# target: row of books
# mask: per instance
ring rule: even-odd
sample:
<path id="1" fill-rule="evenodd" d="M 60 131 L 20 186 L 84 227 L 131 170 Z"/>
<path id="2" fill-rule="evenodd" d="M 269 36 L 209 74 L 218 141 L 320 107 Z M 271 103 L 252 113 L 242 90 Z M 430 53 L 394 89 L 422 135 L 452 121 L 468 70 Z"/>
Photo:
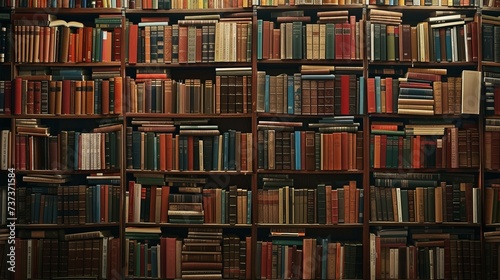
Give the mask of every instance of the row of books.
<path id="1" fill-rule="evenodd" d="M 484 232 L 484 239 L 487 243 L 484 247 L 485 260 L 484 264 L 485 268 L 485 278 L 492 279 L 500 277 L 500 272 L 498 268 L 497 264 L 499 260 L 499 256 L 498 252 L 500 251 L 499 241 L 498 237 L 500 233 L 496 228 L 494 231 Z"/>
<path id="2" fill-rule="evenodd" d="M 462 168 L 479 167 L 479 134 L 476 128 L 461 129 L 454 127 L 441 127 L 440 131 L 436 130 L 419 131 L 411 128 L 404 131 L 395 131 L 375 129 L 372 128 L 370 140 L 370 166 L 374 168 Z"/>
<path id="3" fill-rule="evenodd" d="M 252 31 L 250 18 L 229 18 L 225 19 L 191 19 L 179 20 L 177 24 L 169 25 L 168 21 L 154 22 L 145 22 L 137 24 L 131 24 L 128 28 L 128 60 L 129 64 L 142 63 L 190 63 L 213 62 L 249 62 L 251 58 Z"/>
<path id="4" fill-rule="evenodd" d="M 77 186 L 39 187 L 36 186 L 17 187 L 18 205 L 18 218 L 17 222 L 21 224 L 75 224 L 104 223 L 119 222 L 119 210 L 120 190 L 119 186 L 105 185 L 90 186 L 82 185 Z"/>
<path id="5" fill-rule="evenodd" d="M 484 164 L 486 170 L 499 170 L 500 168 L 500 121 L 497 119 L 486 119 L 485 122 L 484 143 L 485 155 L 484 154 L 485 160 Z"/>
<path id="6" fill-rule="evenodd" d="M 454 279 L 457 277 L 471 277 L 467 279 L 481 279 L 481 242 L 476 240 L 452 239 L 436 240 L 425 241 L 418 245 L 394 244 L 379 244 L 374 251 L 376 252 L 375 269 L 371 274 L 376 279 Z"/>
<path id="7" fill-rule="evenodd" d="M 205 239 L 203 234 L 198 234 L 198 237 L 192 236 L 182 239 L 178 239 L 174 237 L 161 237 L 156 239 L 142 240 L 127 239 L 125 244 L 126 256 L 126 276 L 147 277 L 167 279 L 181 278 L 179 277 L 188 270 L 196 269 L 217 270 L 217 275 L 206 275 L 206 277 L 211 276 L 222 278 L 241 279 L 245 279 L 251 270 L 250 254 L 251 238 L 247 237 L 242 240 L 238 237 L 229 236 L 225 236 L 220 239 L 211 239 L 209 234 Z M 187 279 L 194 279 L 192 275 L 182 275 Z"/>
<path id="8" fill-rule="evenodd" d="M 367 53 L 370 61 L 407 61 L 430 62 L 472 62 L 478 60 L 477 29 L 477 22 L 472 21 L 474 18 L 468 18 L 460 14 L 455 14 L 453 19 L 451 15 L 444 16 L 432 17 L 413 26 L 408 24 L 401 24 L 401 18 L 388 22 L 368 21 L 367 24 L 368 48 Z"/>
<path id="9" fill-rule="evenodd" d="M 43 133 L 36 133 L 28 127 L 25 128 L 17 127 L 18 134 L 15 138 L 15 160 L 14 165 L 16 169 L 21 170 L 92 170 L 115 169 L 120 167 L 121 163 L 121 154 L 119 150 L 121 139 L 121 131 L 117 130 L 108 132 L 99 132 L 89 133 L 74 131 L 62 131 L 56 135 L 50 135 L 48 129 Z"/>
<path id="10" fill-rule="evenodd" d="M 221 188 L 211 189 L 205 189 L 199 186 L 190 186 L 178 187 L 176 193 L 170 191 L 172 187 L 168 186 L 157 187 L 153 186 L 146 186 L 130 181 L 128 189 L 126 206 L 127 210 L 127 221 L 132 222 L 146 222 L 165 223 L 169 222 L 169 218 L 173 218 L 171 222 L 179 218 L 185 218 L 189 221 L 190 216 L 198 216 L 203 217 L 202 222 L 207 223 L 230 224 L 248 224 L 251 220 L 251 191 L 231 186 L 226 190 Z"/>
<path id="11" fill-rule="evenodd" d="M 483 72 L 483 76 L 485 95 L 485 115 L 500 115 L 500 76 L 498 71 L 493 71 L 497 69 L 490 69 L 485 67 Z"/>
<path id="12" fill-rule="evenodd" d="M 258 169 L 275 170 L 341 170 L 345 171 L 354 170 L 362 170 L 363 166 L 362 161 L 362 132 L 345 132 L 323 133 L 311 131 L 297 131 L 293 132 L 268 129 L 262 129 L 258 131 Z"/>
<path id="13" fill-rule="evenodd" d="M 487 61 L 500 62 L 500 50 L 495 46 L 495 42 L 497 45 L 500 38 L 500 18 L 496 16 L 484 15 L 482 17 L 482 53 L 483 61 Z"/>
<path id="14" fill-rule="evenodd" d="M 14 29 L 16 62 L 20 63 L 67 62 L 107 62 L 120 61 L 121 55 L 121 48 L 122 32 L 120 27 L 112 28 L 109 31 L 99 27 L 88 27 L 79 22 L 66 22 L 62 20 L 54 20 L 46 26 L 23 25 L 19 22 Z M 28 20 L 27 24 L 32 23 Z"/>
<path id="15" fill-rule="evenodd" d="M 437 115 L 446 114 L 479 113 L 479 104 L 478 95 L 470 91 L 479 90 L 480 81 L 476 79 L 480 76 L 480 72 L 472 71 L 463 71 L 462 77 L 447 77 L 447 81 L 441 81 L 441 75 L 426 73 L 412 72 L 417 70 L 411 67 L 404 78 L 395 79 L 390 77 L 382 78 L 379 76 L 367 79 L 367 93 L 368 113 L 383 113 L 416 114 Z M 440 72 L 446 75 L 446 70 Z M 463 103 L 466 101 L 470 101 L 470 103 Z"/>
<path id="16" fill-rule="evenodd" d="M 122 0 L 102 0 L 93 2 L 93 1 L 82 0 L 82 1 L 71 0 L 65 1 L 57 1 L 53 0 L 37 1 L 21 0 L 23 1 L 12 1 L 16 8 L 121 8 L 126 4 L 125 0 L 122 5 Z M 11 1 L 7 0 L 9 2 Z"/>
<path id="17" fill-rule="evenodd" d="M 48 79 L 36 80 L 27 79 L 23 77 L 17 77 L 14 81 L 14 97 L 8 97 L 11 92 L 11 83 L 7 81 L 0 83 L 0 98 L 4 87 L 5 100 L 13 99 L 13 114 L 36 114 L 77 115 L 100 114 L 104 115 L 113 114 L 121 114 L 122 110 L 122 94 L 123 88 L 122 77 L 115 77 L 108 79 L 98 79 L 85 81 L 64 79 L 58 81 L 54 75 Z M 4 111 L 11 111 L 10 104 L 4 103 L 5 108 Z M 67 70 L 61 70 L 62 73 Z"/>
<path id="18" fill-rule="evenodd" d="M 20 262 L 16 268 L 16 276 L 20 279 L 51 279 L 55 277 L 92 277 L 102 279 L 110 279 L 118 271 L 120 271 L 120 239 L 113 237 L 103 237 L 98 238 L 62 241 L 50 238 L 38 239 L 33 238 L 27 239 L 16 239 L 16 256 L 25 261 Z"/>
<path id="19" fill-rule="evenodd" d="M 296 73 L 292 75 L 286 74 L 270 75 L 263 71 L 257 71 L 257 112 L 275 113 L 295 115 L 347 115 L 362 114 L 364 110 L 365 80 L 363 77 L 358 77 L 354 74 L 304 74 Z"/>
<path id="20" fill-rule="evenodd" d="M 0 170 L 6 170 L 10 167 L 11 167 L 12 158 L 11 139 L 11 134 L 10 130 L 1 130 L 0 133 L 1 133 L 0 140 Z"/>
<path id="21" fill-rule="evenodd" d="M 391 188 L 370 186 L 370 197 L 371 221 L 413 222 L 420 223 L 428 222 L 432 223 L 453 222 L 479 223 L 481 219 L 480 189 L 474 187 L 468 183 L 456 183 L 450 184 L 442 183 L 436 187 L 418 187 L 411 189 L 393 187 Z"/>
<path id="22" fill-rule="evenodd" d="M 285 224 L 337 224 L 362 223 L 364 207 L 363 198 L 363 189 L 357 189 L 355 180 L 348 183 L 350 184 L 333 190 L 331 185 L 319 184 L 316 189 L 310 189 L 287 186 L 275 189 L 259 189 L 257 196 L 258 215 L 257 219 L 258 223 Z"/>
<path id="23" fill-rule="evenodd" d="M 351 60 L 361 60 L 364 56 L 362 49 L 364 37 L 362 36 L 364 25 L 362 20 L 356 21 L 356 16 L 340 15 L 334 17 L 320 17 L 319 22 L 314 24 L 310 23 L 310 17 L 306 16 L 284 17 L 277 17 L 276 22 L 259 19 L 257 22 L 258 33 L 257 34 L 257 58 L 262 60 L 275 59 L 298 59 L 317 60 L 324 59 Z"/>
<path id="24" fill-rule="evenodd" d="M 325 238 L 281 239 L 274 239 L 271 241 L 257 241 L 256 255 L 260 256 L 256 270 L 257 279 L 355 279 L 362 278 L 362 270 L 358 268 L 363 266 L 362 255 L 362 247 L 360 243 L 337 242 Z"/>
<path id="25" fill-rule="evenodd" d="M 221 133 L 216 125 L 210 125 L 205 128 L 201 125 L 199 126 L 185 127 L 181 126 L 179 134 L 132 131 L 130 134 L 128 156 L 132 160 L 128 162 L 128 167 L 138 170 L 175 170 L 192 171 L 215 170 L 230 170 L 247 171 L 252 169 L 252 133 L 246 133 L 234 130 L 231 130 Z"/>
<path id="26" fill-rule="evenodd" d="M 127 112 L 135 113 L 200 114 L 243 113 L 250 113 L 252 104 L 251 99 L 252 94 L 251 75 L 225 75 L 223 70 L 217 74 L 215 80 L 188 79 L 176 81 L 169 78 L 165 79 L 137 79 L 127 78 Z"/>

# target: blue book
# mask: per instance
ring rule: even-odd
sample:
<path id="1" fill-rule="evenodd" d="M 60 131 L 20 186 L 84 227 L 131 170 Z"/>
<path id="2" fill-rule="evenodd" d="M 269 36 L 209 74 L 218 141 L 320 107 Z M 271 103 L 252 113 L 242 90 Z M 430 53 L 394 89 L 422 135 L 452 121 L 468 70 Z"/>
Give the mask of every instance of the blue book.
<path id="1" fill-rule="evenodd" d="M 225 132 L 223 135 L 223 170 L 228 170 L 229 162 L 229 132 Z"/>
<path id="2" fill-rule="evenodd" d="M 252 202 L 252 192 L 253 191 L 249 190 L 247 192 L 247 224 L 251 224 Z"/>
<path id="3" fill-rule="evenodd" d="M 262 59 L 262 55 L 263 51 L 262 47 L 263 41 L 263 21 L 262 19 L 258 19 L 257 24 L 257 59 Z"/>
<path id="4" fill-rule="evenodd" d="M 267 75 L 265 77 L 265 85 L 264 106 L 265 104 L 264 112 L 270 112 L 270 77 L 271 76 Z"/>
<path id="5" fill-rule="evenodd" d="M 158 277 L 158 273 L 157 258 L 157 246 L 153 246 L 150 248 L 151 252 L 151 277 L 155 278 Z"/>
<path id="6" fill-rule="evenodd" d="M 327 279 L 327 273 L 328 247 L 328 239 L 322 239 L 322 251 L 321 266 L 322 272 L 321 270 L 322 279 Z"/>
<path id="7" fill-rule="evenodd" d="M 301 142 L 301 138 L 300 131 L 296 131 L 294 132 L 295 136 L 295 169 L 297 170 L 301 170 L 301 148 L 300 150 Z"/>
<path id="8" fill-rule="evenodd" d="M 294 83 L 294 79 L 293 75 L 289 75 L 287 78 L 287 113 L 290 114 L 294 114 L 294 89 L 293 87 Z"/>
<path id="9" fill-rule="evenodd" d="M 376 106 L 376 112 L 378 113 L 382 113 L 381 104 L 381 78 L 380 76 L 376 76 L 375 79 L 375 88 Z"/>
<path id="10" fill-rule="evenodd" d="M 447 27 L 445 33 L 446 51 L 446 60 L 450 62 L 452 61 L 452 51 L 451 34 L 451 28 Z M 444 54 L 443 57 L 444 59 Z"/>
<path id="11" fill-rule="evenodd" d="M 320 79 L 327 80 L 333 80 L 335 79 L 335 75 L 333 74 L 310 74 L 306 75 L 302 75 L 301 79 L 302 78 L 304 80 L 316 80 Z"/>
<path id="12" fill-rule="evenodd" d="M 364 105 L 365 97 L 365 80 L 363 76 L 362 76 L 360 77 L 359 78 L 359 95 L 358 114 L 362 115 L 365 111 L 365 103 Z"/>
<path id="13" fill-rule="evenodd" d="M 434 37 L 434 49 L 435 59 L 437 62 L 441 62 L 441 51 L 440 40 L 439 29 L 433 29 Z"/>
<path id="14" fill-rule="evenodd" d="M 141 242 L 137 242 L 135 246 L 135 248 L 134 252 L 136 252 L 135 257 L 136 255 L 135 265 L 136 263 L 135 270 L 135 276 L 138 277 L 140 276 L 140 270 L 141 264 L 140 260 L 141 254 L 139 253 L 140 251 Z"/>
<path id="15" fill-rule="evenodd" d="M 133 131 L 132 134 L 132 145 L 133 165 L 133 169 L 140 169 L 141 165 L 141 132 L 137 131 Z M 75 142 L 76 144 L 78 138 L 75 132 Z M 75 165 L 78 161 L 78 157 L 75 157 Z"/>
<path id="16" fill-rule="evenodd" d="M 228 168 L 230 170 L 236 170 L 236 161 L 235 156 L 236 150 L 235 146 L 236 142 L 236 131 L 234 130 L 229 130 L 229 149 Z"/>
<path id="17" fill-rule="evenodd" d="M 219 136 L 214 136 L 213 147 L 213 157 L 212 170 L 218 170 L 219 154 Z"/>

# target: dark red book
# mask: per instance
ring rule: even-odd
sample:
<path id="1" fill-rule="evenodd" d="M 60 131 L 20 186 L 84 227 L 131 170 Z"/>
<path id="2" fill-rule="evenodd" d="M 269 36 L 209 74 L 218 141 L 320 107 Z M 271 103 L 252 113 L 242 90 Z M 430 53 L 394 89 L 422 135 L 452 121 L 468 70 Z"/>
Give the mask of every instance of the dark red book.
<path id="1" fill-rule="evenodd" d="M 335 59 L 343 59 L 343 47 L 344 49 L 343 42 L 343 37 L 344 39 L 343 32 L 344 32 L 343 28 L 343 24 L 335 24 Z"/>
<path id="2" fill-rule="evenodd" d="M 14 90 L 14 114 L 16 114 L 18 115 L 22 113 L 22 82 L 23 84 L 22 78 L 18 77 L 15 79 Z"/>
<path id="3" fill-rule="evenodd" d="M 62 83 L 62 104 L 61 113 L 64 114 L 70 114 L 71 110 L 70 106 L 71 102 L 70 103 L 71 97 L 71 81 L 69 80 L 63 80 Z M 90 106 L 93 106 L 93 104 L 90 104 Z"/>
<path id="4" fill-rule="evenodd" d="M 376 112 L 375 93 L 375 79 L 373 78 L 368 78 L 367 81 L 367 99 L 368 113 L 374 113 Z"/>
<path id="5" fill-rule="evenodd" d="M 26 113 L 29 114 L 34 114 L 34 81 L 28 81 L 27 93 L 26 108 Z"/>
<path id="6" fill-rule="evenodd" d="M 34 114 L 40 114 L 41 112 L 41 81 L 35 81 L 34 84 Z"/>
<path id="7" fill-rule="evenodd" d="M 356 46 L 351 46 L 351 24 L 349 23 L 343 23 L 342 26 L 343 30 L 342 47 L 342 58 L 345 59 L 351 59 L 351 48 L 353 48 Z M 337 44 L 337 42 L 334 43 Z"/>

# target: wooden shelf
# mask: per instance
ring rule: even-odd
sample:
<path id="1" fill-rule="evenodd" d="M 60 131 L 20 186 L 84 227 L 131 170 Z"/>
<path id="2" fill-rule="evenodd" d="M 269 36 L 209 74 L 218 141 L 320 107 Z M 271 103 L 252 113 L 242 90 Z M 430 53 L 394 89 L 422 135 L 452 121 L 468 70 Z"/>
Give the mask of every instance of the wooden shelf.
<path id="1" fill-rule="evenodd" d="M 480 224 L 476 224 L 464 222 L 452 222 L 434 223 L 424 222 L 426 223 L 406 222 L 369 222 L 370 227 L 371 226 L 390 227 L 444 227 L 442 226 L 451 227 L 479 227 L 482 225 Z"/>
<path id="2" fill-rule="evenodd" d="M 112 173 L 117 173 L 121 171 L 119 169 L 101 170 L 22 170 L 16 169 L 15 173 L 19 175 L 38 175 L 36 174 L 45 175 L 43 174 L 50 175 L 76 175 L 80 174 L 101 173 L 107 174 Z"/>
<path id="3" fill-rule="evenodd" d="M 326 229 L 330 229 L 351 228 L 363 228 L 363 223 L 341 224 L 288 224 L 280 224 L 262 223 L 258 223 L 257 226 L 259 228 L 285 228 L 283 229 L 290 228 L 305 228 Z"/>
<path id="4" fill-rule="evenodd" d="M 15 116 L 11 115 L 0 114 L 0 119 L 10 119 L 14 117 Z"/>
<path id="5" fill-rule="evenodd" d="M 487 173 L 500 174 L 500 170 L 497 170 L 485 169 L 486 174 Z"/>
<path id="6" fill-rule="evenodd" d="M 19 13 L 39 13 L 41 12 L 49 14 L 67 14 L 71 15 L 78 14 L 78 15 L 83 14 L 99 15 L 100 14 L 115 14 L 119 15 L 123 12 L 121 8 L 17 8 L 16 6 L 15 10 L 16 14 Z"/>
<path id="7" fill-rule="evenodd" d="M 19 229 L 64 229 L 93 228 L 104 228 L 117 227 L 121 224 L 117 223 L 91 223 L 87 224 L 16 224 L 16 228 Z"/>
<path id="8" fill-rule="evenodd" d="M 166 119 L 164 118 L 177 119 L 191 118 L 202 119 L 233 119 L 249 118 L 253 117 L 251 113 L 241 113 L 213 114 L 176 114 L 154 113 L 125 113 L 126 118 L 159 118 Z"/>
<path id="9" fill-rule="evenodd" d="M 368 63 L 369 65 L 378 66 L 401 67 L 472 67 L 477 67 L 478 62 L 414 62 L 386 61 L 369 61 Z"/>
<path id="10" fill-rule="evenodd" d="M 15 63 L 15 66 L 20 67 L 20 66 L 39 67 L 119 67 L 121 66 L 121 62 L 88 62 L 90 63 L 84 62 L 70 62 L 62 63 L 58 62 L 54 62 L 52 63 Z"/>
<path id="11" fill-rule="evenodd" d="M 14 118 L 17 119 L 33 118 L 36 119 L 54 119 L 58 120 L 63 119 L 98 119 L 117 118 L 121 116 L 122 115 L 94 115 L 96 114 L 88 115 L 84 115 L 66 114 L 62 115 L 44 114 L 25 114 L 21 115 L 15 115 Z"/>
<path id="12" fill-rule="evenodd" d="M 252 8 L 251 7 L 247 8 L 231 8 L 209 9 L 172 9 L 164 10 L 156 9 L 158 10 L 148 9 L 126 9 L 126 14 L 137 14 L 139 15 L 146 14 L 149 16 L 157 14 L 179 14 L 183 15 L 192 14 L 220 14 L 227 13 L 242 12 L 246 11 L 251 12 Z"/>
<path id="13" fill-rule="evenodd" d="M 477 168 L 370 168 L 371 173 L 372 172 L 418 172 L 423 173 L 427 172 L 436 173 L 440 172 L 441 173 L 478 173 L 479 171 L 479 167 L 475 167 Z"/>
<path id="14" fill-rule="evenodd" d="M 296 59 L 286 59 L 282 60 L 278 59 L 271 59 L 267 60 L 258 60 L 258 65 L 274 65 L 278 66 L 287 65 L 284 67 L 289 67 L 289 65 L 296 65 L 298 66 L 306 64 L 309 65 L 327 65 L 358 66 L 362 66 L 363 60 L 318 60 Z"/>
<path id="15" fill-rule="evenodd" d="M 350 115 L 334 115 L 336 116 L 328 115 L 303 115 L 287 114 L 267 113 L 258 112 L 257 115 L 258 118 L 278 118 L 278 121 L 294 121 L 294 120 L 303 118 L 304 119 L 316 119 L 329 118 L 339 116 L 352 116 Z M 355 119 L 359 119 L 363 118 L 363 115 L 353 115 Z"/>
<path id="16" fill-rule="evenodd" d="M 144 170 L 128 169 L 125 171 L 129 173 L 144 174 L 154 174 L 177 175 L 208 175 L 206 176 L 215 175 L 253 175 L 252 171 L 238 171 L 234 170 L 220 171 L 183 171 L 173 170 L 169 171 L 151 170 Z"/>
<path id="17" fill-rule="evenodd" d="M 140 223 L 127 223 L 126 222 L 125 227 L 166 227 L 179 228 L 189 227 L 212 228 L 235 228 L 233 227 L 244 229 L 249 229 L 253 226 L 250 224 L 221 224 L 213 223 L 193 224 L 171 223 L 160 223 L 146 222 L 142 222 Z"/>
<path id="18" fill-rule="evenodd" d="M 473 119 L 477 119 L 480 117 L 477 115 L 460 115 L 456 114 L 436 115 L 414 115 L 398 114 L 376 113 L 368 113 L 369 117 L 378 118 L 403 118 L 407 119 L 414 118 L 427 118 L 435 120 L 437 119 L 450 120 L 454 120 L 470 118 Z"/>
<path id="19" fill-rule="evenodd" d="M 268 170 L 261 169 L 257 170 L 258 175 L 259 174 L 289 174 L 320 175 L 343 175 L 341 174 L 348 175 L 359 174 L 363 174 L 363 170 L 348 170 L 350 171 L 345 170 L 341 171 L 333 170 L 315 171 L 317 170 L 312 171 L 302 170 Z"/>
<path id="20" fill-rule="evenodd" d="M 207 68 L 224 67 L 228 68 L 233 67 L 250 67 L 252 66 L 251 62 L 203 62 L 199 63 L 185 63 L 181 64 L 163 63 L 147 63 L 127 64 L 127 67 L 132 68 L 156 68 L 160 67 L 171 68 Z"/>
<path id="21" fill-rule="evenodd" d="M 360 10 L 366 7 L 366 5 L 362 4 L 352 4 L 348 5 L 308 5 L 286 6 L 257 6 L 257 10 L 260 11 L 273 10 L 271 11 L 278 10 L 316 10 L 345 10 L 360 9 Z"/>
<path id="22" fill-rule="evenodd" d="M 470 7 L 450 6 L 396 6 L 386 6 L 368 5 L 368 9 L 381 9 L 395 11 L 399 11 L 403 12 L 407 11 L 412 12 L 418 11 L 419 12 L 430 12 L 439 10 L 440 11 L 468 11 L 472 12 L 477 10 L 478 8 L 479 7 L 474 7 L 468 6 Z"/>
<path id="23" fill-rule="evenodd" d="M 483 61 L 482 60 L 481 65 L 484 66 L 499 67 L 500 65 L 500 63 L 498 62 L 487 61 Z"/>

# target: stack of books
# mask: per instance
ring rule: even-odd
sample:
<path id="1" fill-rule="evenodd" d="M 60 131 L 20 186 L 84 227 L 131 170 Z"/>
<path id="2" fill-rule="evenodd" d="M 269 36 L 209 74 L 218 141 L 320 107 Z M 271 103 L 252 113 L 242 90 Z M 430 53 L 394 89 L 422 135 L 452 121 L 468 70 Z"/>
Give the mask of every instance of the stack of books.
<path id="1" fill-rule="evenodd" d="M 182 247 L 182 261 L 181 265 L 182 271 L 182 279 L 222 279 L 222 273 L 223 265 L 221 253 L 221 243 L 223 238 L 222 233 L 222 229 L 218 228 L 211 229 L 207 228 L 189 228 L 187 238 L 185 238 Z"/>

